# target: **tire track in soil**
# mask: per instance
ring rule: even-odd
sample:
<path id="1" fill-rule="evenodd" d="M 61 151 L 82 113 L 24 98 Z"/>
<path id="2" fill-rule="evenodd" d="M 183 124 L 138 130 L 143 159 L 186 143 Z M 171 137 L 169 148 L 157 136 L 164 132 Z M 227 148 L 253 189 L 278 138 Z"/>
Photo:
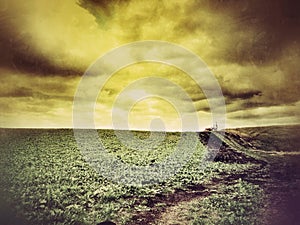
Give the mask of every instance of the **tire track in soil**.
<path id="1" fill-rule="evenodd" d="M 178 189 L 173 193 L 165 195 L 158 195 L 152 198 L 147 198 L 147 205 L 150 209 L 150 211 L 144 211 L 133 216 L 130 225 L 136 225 L 155 224 L 155 222 L 161 215 L 164 212 L 170 207 L 174 206 L 184 201 L 190 201 L 196 198 L 203 197 L 205 197 L 211 194 L 207 188 L 201 185 L 196 185 L 192 187 L 191 187 L 187 190 Z M 165 204 L 164 208 L 160 207 L 157 207 L 157 205 L 161 204 Z"/>
<path id="2" fill-rule="evenodd" d="M 189 186 L 184 190 L 182 189 L 176 189 L 174 193 L 163 195 L 157 195 L 151 198 L 142 198 L 134 205 L 137 205 L 144 200 L 148 200 L 146 205 L 151 209 L 148 211 L 144 211 L 133 216 L 131 221 L 128 225 L 163 224 L 177 224 L 175 223 L 167 223 L 166 216 L 167 213 L 175 215 L 179 213 L 179 212 L 175 210 L 180 210 L 180 206 L 189 204 L 190 202 L 195 201 L 208 196 L 215 193 L 218 193 L 218 186 L 223 185 L 232 185 L 236 183 L 240 179 L 253 183 L 257 184 L 253 178 L 255 175 L 253 174 L 261 174 L 259 169 L 255 168 L 244 173 L 224 175 L 224 178 L 213 178 L 209 184 L 202 185 L 200 184 Z M 164 208 L 156 206 L 161 204 L 165 204 Z M 179 223 L 184 225 L 184 220 Z M 262 164 L 260 167 L 261 168 L 265 167 Z"/>

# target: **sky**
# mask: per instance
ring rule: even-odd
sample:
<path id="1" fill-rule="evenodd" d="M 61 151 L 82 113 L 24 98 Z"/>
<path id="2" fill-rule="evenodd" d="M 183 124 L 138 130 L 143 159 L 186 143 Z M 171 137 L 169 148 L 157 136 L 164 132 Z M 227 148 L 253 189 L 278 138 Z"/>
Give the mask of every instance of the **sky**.
<path id="1" fill-rule="evenodd" d="M 0 127 L 49 127 L 53 128 L 73 126 L 73 103 L 77 88 L 87 69 L 100 57 L 111 50 L 128 43 L 145 40 L 158 40 L 177 44 L 197 54 L 215 76 L 221 88 L 226 105 L 226 127 L 258 126 L 299 123 L 300 89 L 300 13 L 300 3 L 295 0 L 175 0 L 171 1 L 161 0 L 77 0 L 27 0 L 3 0 L 0 4 Z M 119 96 L 123 95 L 133 105 L 128 114 L 128 128 L 133 129 L 149 129 L 152 121 L 160 117 L 166 130 L 179 130 L 183 127 L 181 115 L 173 104 L 175 101 L 182 105 L 186 105 L 186 100 L 177 96 L 179 89 L 171 85 L 162 86 L 160 82 L 140 82 L 139 86 L 129 90 L 125 88 L 138 80 L 149 77 L 160 77 L 168 80 L 173 84 L 179 85 L 190 98 L 196 110 L 200 129 L 212 126 L 212 112 L 204 93 L 194 80 L 187 74 L 179 69 L 169 65 L 151 62 L 142 62 L 120 69 L 106 81 L 95 102 L 95 127 L 100 128 L 114 128 L 113 124 L 125 118 L 113 118 L 111 113 L 126 110 L 126 105 L 114 105 Z M 189 58 L 182 58 L 184 63 L 190 64 Z M 170 52 L 171 57 L 176 57 L 176 52 Z M 159 93 L 159 96 L 152 96 L 151 93 Z M 82 118 L 83 124 L 86 118 Z"/>

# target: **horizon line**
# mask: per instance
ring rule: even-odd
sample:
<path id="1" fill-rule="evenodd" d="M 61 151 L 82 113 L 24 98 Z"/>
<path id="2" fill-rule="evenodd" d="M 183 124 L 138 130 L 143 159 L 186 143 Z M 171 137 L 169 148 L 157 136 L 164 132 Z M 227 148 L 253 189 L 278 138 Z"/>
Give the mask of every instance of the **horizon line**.
<path id="1" fill-rule="evenodd" d="M 34 130 L 42 129 L 40 130 L 44 129 L 53 130 L 64 129 L 91 130 L 112 130 L 131 131 L 142 131 L 161 132 L 194 132 L 205 131 L 206 129 L 213 128 L 211 127 L 207 127 L 201 130 L 184 130 L 186 131 L 180 130 L 160 130 L 140 129 L 136 129 L 138 128 L 130 129 L 125 129 L 107 128 L 103 128 L 99 127 L 95 128 L 81 127 L 82 128 L 66 127 L 0 127 L 0 129 L 36 129 Z M 275 124 L 265 125 L 241 126 L 237 126 L 227 127 L 223 129 L 219 129 L 221 130 L 219 131 L 229 129 L 248 128 L 263 127 L 284 126 L 295 126 L 300 125 L 300 123 L 288 123 L 286 124 Z"/>

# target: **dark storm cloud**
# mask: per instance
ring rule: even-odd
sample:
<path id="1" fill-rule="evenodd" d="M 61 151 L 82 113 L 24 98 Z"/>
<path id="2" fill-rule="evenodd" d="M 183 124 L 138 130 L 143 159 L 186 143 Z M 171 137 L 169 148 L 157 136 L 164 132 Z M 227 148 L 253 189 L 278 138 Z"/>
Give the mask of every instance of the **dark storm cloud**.
<path id="1" fill-rule="evenodd" d="M 200 106 L 197 107 L 197 110 L 199 112 L 205 112 L 210 113 L 211 111 L 210 107 L 200 105 Z M 197 104 L 195 105 L 197 106 Z"/>
<path id="2" fill-rule="evenodd" d="M 190 32 L 204 31 L 213 40 L 212 44 L 218 49 L 218 54 L 212 53 L 214 58 L 228 62 L 241 63 L 253 63 L 258 64 L 270 62 L 277 59 L 282 54 L 285 47 L 294 41 L 299 48 L 300 30 L 300 3 L 295 0 L 283 1 L 285 0 L 248 1 L 244 0 L 240 1 L 231 1 L 208 0 L 204 1 L 193 1 L 185 6 L 185 15 L 179 21 L 173 32 L 178 35 L 185 35 L 182 30 Z M 34 37 L 17 29 L 12 21 L 14 20 L 15 13 L 8 11 L 3 11 L 0 16 L 1 26 L 0 43 L 2 55 L 0 58 L 0 62 L 3 66 L 16 69 L 22 71 L 37 74 L 63 74 L 68 75 L 81 74 L 85 71 L 76 65 L 56 65 L 53 59 L 62 57 L 58 54 L 50 57 L 34 47 L 29 43 L 34 41 Z M 125 0 L 80 0 L 76 3 L 88 11 L 95 17 L 98 24 L 102 26 L 113 17 L 116 6 L 127 4 L 131 1 Z M 165 8 L 163 2 L 160 7 L 152 8 L 156 11 L 147 13 L 133 15 L 129 20 L 125 18 L 122 29 L 127 30 L 127 35 L 134 39 L 139 39 L 144 22 L 136 23 L 136 21 L 152 22 L 159 18 L 159 13 Z M 200 18 L 204 11 L 208 12 L 207 17 L 212 17 L 213 22 Z"/>
<path id="3" fill-rule="evenodd" d="M 253 63 L 257 65 L 265 63 L 271 63 L 281 57 L 285 48 L 295 41 L 300 48 L 300 2 L 296 0 L 254 0 L 250 1 L 246 0 L 237 1 L 231 0 L 205 0 L 203 1 L 193 1 L 192 6 L 187 9 L 187 14 L 193 15 L 193 17 L 185 17 L 181 23 L 179 23 L 178 28 L 184 30 L 196 33 L 199 31 L 205 31 L 211 38 L 219 53 L 214 56 L 227 62 L 231 62 L 243 64 L 248 63 Z M 204 10 L 208 11 L 207 16 L 212 18 L 216 17 L 221 19 L 212 24 L 205 20 L 199 20 L 196 14 L 200 15 Z"/>
<path id="4" fill-rule="evenodd" d="M 287 118 L 283 122 L 289 122 L 289 117 L 300 117 L 294 111 L 299 106 L 300 86 L 299 80 L 300 68 L 300 3 L 295 0 L 201 0 L 155 1 L 129 0 L 74 0 L 28 1 L 14 0 L 8 2 L 7 10 L 0 10 L 0 46 L 1 50 L 0 61 L 0 102 L 3 113 L 8 113 L 0 122 L 8 126 L 16 124 L 30 125 L 29 118 L 37 119 L 35 112 L 40 112 L 39 117 L 43 127 L 53 120 L 55 125 L 70 124 L 72 99 L 80 78 L 70 75 L 81 75 L 98 57 L 111 49 L 132 41 L 145 40 L 162 40 L 176 43 L 196 53 L 207 64 L 218 79 L 224 95 L 228 114 L 234 124 L 242 125 L 248 121 L 259 124 L 255 119 L 273 117 L 272 124 L 278 117 Z M 102 122 L 109 121 L 109 106 L 113 103 L 114 99 L 132 80 L 147 72 L 146 70 L 137 70 L 136 76 L 131 71 L 102 90 L 104 103 L 101 107 Z M 198 87 L 182 79 L 175 74 L 167 78 L 184 88 L 190 96 L 198 112 L 204 115 L 209 114 L 210 110 L 205 96 Z M 163 88 L 158 85 L 151 88 L 161 90 L 161 95 L 177 98 L 178 93 L 171 88 Z M 148 106 L 141 104 L 141 114 Z M 172 57 L 176 56 L 176 52 L 169 52 Z M 184 58 L 184 63 L 190 63 L 189 59 Z M 141 91 L 148 88 L 141 86 Z M 178 98 L 181 103 L 185 104 L 183 100 Z M 164 108 L 163 103 L 158 108 Z M 62 115 L 62 120 L 56 120 Z M 27 115 L 22 117 L 17 114 Z"/>
<path id="5" fill-rule="evenodd" d="M 55 56 L 55 55 L 50 58 L 39 50 L 32 46 L 33 37 L 29 34 L 18 27 L 15 21 L 18 17 L 15 12 L 12 12 L 8 10 L 0 11 L 0 47 L 1 51 L 0 60 L 0 67 L 10 70 L 14 70 L 23 73 L 39 75 L 54 75 L 58 74 L 65 75 L 76 75 L 84 73 L 80 68 L 71 67 L 58 66 L 54 64 L 52 59 L 60 55 Z"/>
<path id="6" fill-rule="evenodd" d="M 33 97 L 35 95 L 33 90 L 29 88 L 24 87 L 20 87 L 14 90 L 1 90 L 0 94 L 0 98 L 7 97 Z"/>
<path id="7" fill-rule="evenodd" d="M 0 91 L 0 98 L 21 98 L 32 97 L 36 99 L 43 99 L 41 100 L 52 99 L 68 101 L 73 101 L 73 96 L 59 95 L 48 94 L 35 90 L 31 88 L 25 87 L 15 87 L 12 89 L 5 89 Z"/>
<path id="8" fill-rule="evenodd" d="M 249 101 L 243 101 L 245 102 L 241 102 L 241 110 L 248 109 L 256 108 L 261 107 L 267 107 L 274 106 L 274 104 L 265 102 L 261 102 Z"/>
<path id="9" fill-rule="evenodd" d="M 228 100 L 241 99 L 249 99 L 255 96 L 260 96 L 262 95 L 262 91 L 254 90 L 245 90 L 239 91 L 224 89 L 223 92 L 224 97 L 230 99 Z"/>
<path id="10" fill-rule="evenodd" d="M 22 36 L 18 36 L 18 34 L 10 34 L 6 31 L 2 32 L 6 35 L 0 35 L 0 45 L 1 49 L 0 66 L 7 69 L 12 69 L 16 71 L 29 74 L 42 75 L 55 75 L 59 74 L 64 75 L 77 75 L 84 73 L 78 68 L 70 68 L 60 67 L 53 64 L 49 58 L 38 51 L 34 49 L 28 44 L 26 43 L 30 37 Z"/>
<path id="11" fill-rule="evenodd" d="M 95 16 L 96 20 L 97 23 L 102 26 L 105 26 L 107 20 L 110 19 L 114 12 L 114 6 L 128 2 L 130 1 L 128 0 L 78 0 L 77 3 L 78 5 L 87 10 L 93 15 Z"/>
<path id="12" fill-rule="evenodd" d="M 249 112 L 245 114 L 231 115 L 227 116 L 231 119 L 265 119 L 263 120 L 270 119 L 282 118 L 286 117 L 287 118 L 298 117 L 300 116 L 299 111 L 294 108 L 286 112 L 276 112 L 278 113 L 270 112 L 271 111 L 261 113 L 253 112 Z"/>
<path id="13" fill-rule="evenodd" d="M 246 115 L 249 113 L 249 110 L 260 108 L 262 108 L 262 107 L 266 109 L 269 108 L 276 106 L 278 106 L 278 103 L 277 105 L 272 103 L 259 101 L 251 99 L 249 100 L 230 101 L 226 101 L 227 111 L 229 113 L 237 112 L 241 112 Z"/>

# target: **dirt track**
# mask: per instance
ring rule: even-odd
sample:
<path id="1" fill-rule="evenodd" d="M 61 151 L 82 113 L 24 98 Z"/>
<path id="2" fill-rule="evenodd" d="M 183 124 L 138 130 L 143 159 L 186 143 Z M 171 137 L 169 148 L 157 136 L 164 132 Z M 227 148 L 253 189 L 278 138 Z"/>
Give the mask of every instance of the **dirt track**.
<path id="1" fill-rule="evenodd" d="M 141 213 L 134 216 L 131 224 L 189 224 L 188 221 L 183 220 L 180 215 L 187 208 L 184 206 L 194 201 L 201 201 L 201 199 L 217 191 L 220 184 L 231 184 L 240 179 L 259 185 L 263 188 L 267 197 L 263 214 L 263 218 L 261 218 L 261 224 L 272 225 L 295 225 L 299 224 L 300 218 L 300 154 L 278 154 L 271 152 L 260 151 L 255 148 L 251 148 L 251 144 L 236 134 L 230 134 L 229 137 L 244 148 L 249 148 L 250 155 L 237 151 L 227 143 L 223 143 L 220 151 L 214 161 L 224 161 L 224 163 L 244 163 L 251 162 L 260 165 L 260 169 L 238 174 L 224 174 L 221 179 L 212 179 L 210 184 L 204 186 L 200 185 L 190 186 L 185 190 L 177 190 L 173 193 L 168 195 L 155 196 L 155 197 L 147 200 L 151 210 L 146 212 Z M 202 134 L 199 139 L 205 143 L 208 134 Z M 164 204 L 163 209 L 155 206 L 160 204 Z M 257 155 L 259 158 L 253 158 L 252 155 Z M 268 167 L 268 173 L 263 169 Z"/>

